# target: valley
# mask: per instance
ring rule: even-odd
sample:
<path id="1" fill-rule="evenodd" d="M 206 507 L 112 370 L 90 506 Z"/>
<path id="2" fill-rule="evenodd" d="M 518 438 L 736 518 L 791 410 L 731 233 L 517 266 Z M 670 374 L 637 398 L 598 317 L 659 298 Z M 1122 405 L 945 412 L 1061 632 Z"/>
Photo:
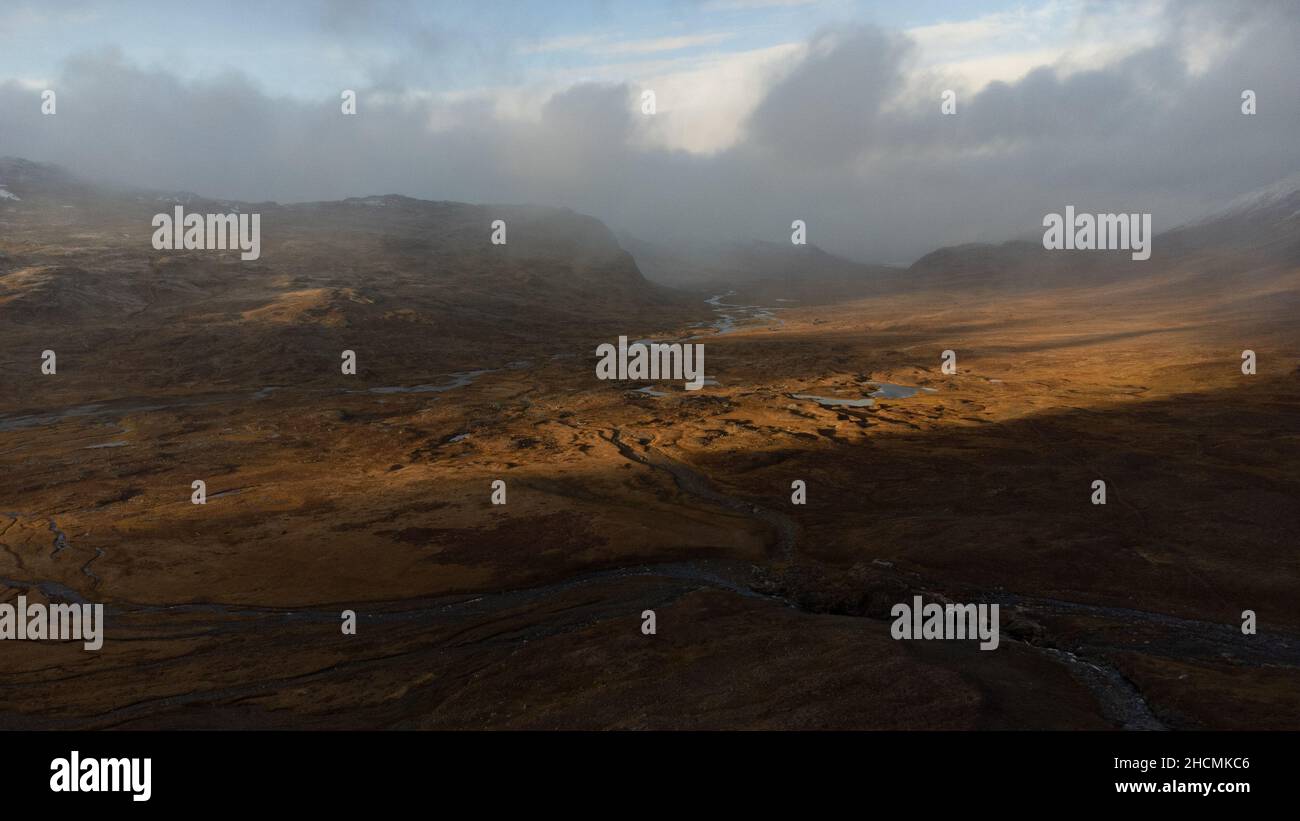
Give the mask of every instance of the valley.
<path id="1" fill-rule="evenodd" d="M 1014 273 L 1036 264 L 1016 246 L 951 252 L 858 284 L 839 262 L 821 294 L 813 276 L 785 290 L 780 278 L 693 289 L 653 284 L 596 220 L 553 209 L 504 209 L 388 198 L 263 208 L 261 259 L 150 250 L 148 203 L 90 190 L 80 193 L 7 183 L 21 200 L 1 208 L 0 501 L 0 598 L 105 604 L 104 649 L 89 655 L 76 643 L 6 644 L 0 724 L 10 728 L 1173 728 L 1300 728 L 1300 507 L 1300 340 L 1294 321 L 1300 265 L 1200 247 L 1129 277 L 1095 276 L 1096 256 L 999 283 L 962 284 L 984 263 Z M 903 642 L 890 637 L 890 607 L 915 598 L 1000 605 L 1003 639 L 994 652 L 970 642 Z M 707 349 L 707 377 L 696 391 L 672 383 L 597 378 L 598 344 L 617 338 L 690 341 Z M 497 256 L 485 228 L 497 213 L 510 222 L 510 244 Z M 58 350 L 58 375 L 40 374 L 39 353 Z M 1241 373 L 1241 350 L 1258 352 L 1258 374 Z M 340 633 L 341 611 L 357 612 L 357 635 Z M 341 350 L 357 352 L 357 374 L 339 371 Z M 1240 632 L 1242 611 L 1258 613 L 1258 634 Z M 193 480 L 207 483 L 207 504 L 190 504 Z M 643 610 L 657 611 L 657 634 L 640 632 Z M 1095 479 L 1107 482 L 1107 504 L 1089 502 Z M 791 504 L 792 481 L 806 483 L 807 504 Z M 956 373 L 941 371 L 942 351 L 956 351 Z M 509 488 L 506 505 L 490 500 L 496 480 Z M 70 234 L 61 211 L 84 211 Z"/>

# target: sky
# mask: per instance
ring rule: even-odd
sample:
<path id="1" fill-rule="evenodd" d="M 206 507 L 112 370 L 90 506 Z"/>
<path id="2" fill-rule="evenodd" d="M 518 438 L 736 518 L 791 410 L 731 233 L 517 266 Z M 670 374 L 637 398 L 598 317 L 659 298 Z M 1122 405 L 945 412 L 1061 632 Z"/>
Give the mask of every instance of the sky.
<path id="1" fill-rule="evenodd" d="M 430 199 L 553 205 L 593 214 L 621 233 L 652 243 L 788 241 L 792 219 L 805 220 L 810 243 L 864 262 L 907 262 L 942 245 L 1040 235 L 1042 216 L 1070 205 L 1092 212 L 1149 211 L 1158 230 L 1204 215 L 1232 198 L 1300 172 L 1300 0 L 1040 0 L 1036 2 L 867 2 L 863 0 L 678 0 L 627 2 L 448 2 L 329 0 L 199 3 L 4 0 L 0 5 L 0 154 L 57 163 L 90 178 L 232 199 L 296 201 L 396 193 Z M 339 111 L 344 88 L 358 93 L 356 116 Z M 57 113 L 41 114 L 41 91 L 57 93 Z M 1245 88 L 1256 92 L 1257 114 L 1240 112 Z M 945 90 L 955 93 L 956 114 L 940 112 Z M 655 94 L 654 114 L 641 110 L 646 90 Z"/>

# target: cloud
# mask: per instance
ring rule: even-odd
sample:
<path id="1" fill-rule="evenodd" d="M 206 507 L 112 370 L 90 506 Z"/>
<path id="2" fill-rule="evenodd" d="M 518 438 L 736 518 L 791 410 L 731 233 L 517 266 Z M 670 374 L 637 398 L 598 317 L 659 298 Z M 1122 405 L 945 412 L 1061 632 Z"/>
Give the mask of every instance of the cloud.
<path id="1" fill-rule="evenodd" d="M 579 52 L 602 57 L 651 54 L 676 51 L 721 43 L 732 38 L 732 34 L 725 32 L 708 33 L 632 40 L 624 40 L 598 35 L 576 35 L 551 38 L 523 49 L 524 53 Z"/>
<path id="2" fill-rule="evenodd" d="M 609 35 L 582 34 L 580 35 L 568 35 L 548 38 L 534 44 L 529 44 L 522 47 L 521 52 L 525 54 L 532 54 L 573 51 L 584 51 L 609 40 Z"/>
<path id="3" fill-rule="evenodd" d="M 912 47 L 911 41 L 872 26 L 850 30 L 838 29 L 816 35 L 801 63 L 772 87 L 749 119 L 748 133 L 756 148 L 770 153 L 773 161 L 798 165 L 844 163 L 869 146 L 881 106 L 902 82 L 904 63 Z"/>
<path id="4" fill-rule="evenodd" d="M 863 260 L 904 261 L 946 244 L 1034 235 L 1044 214 L 1069 204 L 1095 211 L 1151 211 L 1157 227 L 1168 227 L 1300 168 L 1299 17 L 1286 2 L 1228 7 L 1210 3 L 1175 3 L 1147 23 L 1149 44 L 1081 62 L 1057 58 L 1009 81 L 971 81 L 923 59 L 923 46 L 905 33 L 868 26 L 836 26 L 796 46 L 665 64 L 646 77 L 656 88 L 660 113 L 648 118 L 638 108 L 641 81 L 573 81 L 551 90 L 512 87 L 517 103 L 489 92 L 455 94 L 362 88 L 357 117 L 341 116 L 337 96 L 314 101 L 274 96 L 238 72 L 191 81 L 111 51 L 88 52 L 65 62 L 53 85 L 59 92 L 58 115 L 41 117 L 38 92 L 15 81 L 0 84 L 0 152 L 62 164 L 81 174 L 165 189 L 186 189 L 221 197 L 294 201 L 389 193 L 480 202 L 525 202 L 572 207 L 648 241 L 787 239 L 791 219 L 807 220 L 811 242 Z M 1258 93 L 1259 114 L 1247 118 L 1238 110 L 1245 87 Z M 957 115 L 939 114 L 940 92 L 959 88 Z"/>
<path id="5" fill-rule="evenodd" d="M 0 34 L 8 36 L 16 36 L 21 33 L 29 33 L 34 29 L 43 28 L 58 24 L 71 24 L 82 25 L 101 19 L 103 15 L 101 11 L 90 7 L 85 0 L 67 0 L 58 8 L 51 8 L 49 3 L 15 2 L 6 4 L 6 8 L 0 10 Z"/>
<path id="6" fill-rule="evenodd" d="M 821 0 L 708 0 L 702 6 L 707 11 L 722 11 L 753 10 L 773 8 L 794 7 L 813 5 Z"/>
<path id="7" fill-rule="evenodd" d="M 681 50 L 720 43 L 729 39 L 733 36 L 724 31 L 704 34 L 667 37 L 615 42 L 597 45 L 589 49 L 594 53 L 604 55 L 647 54 Z"/>

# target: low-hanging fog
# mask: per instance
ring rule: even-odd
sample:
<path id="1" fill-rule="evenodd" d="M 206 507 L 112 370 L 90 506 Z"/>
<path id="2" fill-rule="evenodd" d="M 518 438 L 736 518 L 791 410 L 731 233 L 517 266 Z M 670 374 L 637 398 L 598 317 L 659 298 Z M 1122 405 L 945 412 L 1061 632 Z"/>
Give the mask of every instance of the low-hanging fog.
<path id="1" fill-rule="evenodd" d="M 984 83 L 952 66 L 923 61 L 916 37 L 854 14 L 766 57 L 731 87 L 720 75 L 714 85 L 718 117 L 704 122 L 710 100 L 674 105 L 682 87 L 643 81 L 573 80 L 535 90 L 524 80 L 474 93 L 438 94 L 440 37 L 414 28 L 393 42 L 394 58 L 366 72 L 366 82 L 338 82 L 357 91 L 357 116 L 342 116 L 338 93 L 316 97 L 279 88 L 276 76 L 252 75 L 234 65 L 218 74 L 190 77 L 121 48 L 101 47 L 62 55 L 53 77 L 0 79 L 0 154 L 56 163 L 94 179 L 236 199 L 298 201 L 393 193 L 423 198 L 564 206 L 596 216 L 617 230 L 653 243 L 788 239 L 792 219 L 807 221 L 809 242 L 865 262 L 906 262 L 938 246 L 970 241 L 996 241 L 1039 233 L 1042 215 L 1072 203 L 1083 211 L 1151 211 L 1157 231 L 1210 211 L 1238 195 L 1293 175 L 1300 166 L 1300 2 L 1105 4 L 1111 19 L 1142 15 L 1148 41 L 1128 49 L 1079 51 L 1069 62 L 1050 60 L 1008 82 Z M 401 4 L 385 30 L 349 29 L 345 6 L 323 5 L 319 30 L 345 44 L 350 36 L 382 39 L 401 29 Z M 702 148 L 682 147 L 730 115 L 735 133 Z M 57 91 L 57 115 L 41 114 L 43 84 Z M 485 50 L 481 59 L 509 66 L 512 52 L 505 46 Z M 955 90 L 957 114 L 940 114 L 943 90 Z M 1244 89 L 1256 93 L 1258 113 L 1241 113 Z M 641 93 L 656 90 L 656 113 L 642 113 Z M 0 39 L 20 36 L 0 26 Z"/>

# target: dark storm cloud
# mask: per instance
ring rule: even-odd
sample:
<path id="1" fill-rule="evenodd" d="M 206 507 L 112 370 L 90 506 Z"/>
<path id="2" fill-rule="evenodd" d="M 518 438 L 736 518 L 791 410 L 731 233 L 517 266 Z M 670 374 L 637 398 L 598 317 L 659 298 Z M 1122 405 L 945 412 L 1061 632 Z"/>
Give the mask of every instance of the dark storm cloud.
<path id="1" fill-rule="evenodd" d="M 681 238 L 786 240 L 792 218 L 808 221 L 811 242 L 861 259 L 902 262 L 944 244 L 1036 234 L 1043 214 L 1068 204 L 1095 211 L 1151 211 L 1157 228 L 1170 227 L 1236 195 L 1300 171 L 1300 16 L 1295 3 L 1174 4 L 1161 23 L 1163 36 L 1155 45 L 1097 69 L 1067 74 L 1043 66 L 1014 83 L 995 83 L 974 94 L 951 79 L 914 67 L 915 47 L 902 35 L 868 27 L 838 29 L 815 36 L 802 60 L 774 80 L 733 147 L 710 156 L 647 148 L 639 137 L 636 87 L 578 84 L 546 101 L 537 120 L 502 119 L 483 100 L 435 104 L 417 95 L 377 93 L 420 85 L 398 59 L 373 75 L 374 88 L 360 90 L 360 115 L 343 118 L 337 98 L 306 102 L 269 95 L 238 74 L 194 83 L 105 51 L 69 60 L 54 84 L 60 96 L 57 116 L 41 117 L 38 89 L 0 84 L 0 152 L 66 165 L 81 174 L 163 189 L 186 189 L 221 197 L 291 201 L 396 192 L 425 198 L 563 205 L 598 216 L 614 227 L 655 242 Z M 380 41 L 401 16 L 363 23 L 350 17 L 349 3 L 326 26 L 367 26 Z M 939 93 L 949 86 L 959 91 L 958 115 L 940 116 Z M 1240 114 L 1240 93 L 1246 87 L 1258 92 L 1259 114 Z M 441 46 L 438 32 L 415 33 L 430 51 Z"/>
<path id="2" fill-rule="evenodd" d="M 815 37 L 809 45 L 809 55 L 797 69 L 774 85 L 749 120 L 749 136 L 754 147 L 774 153 L 775 160 L 843 163 L 851 159 L 872 141 L 880 107 L 903 81 L 903 63 L 913 46 L 900 35 L 892 35 L 871 26 L 843 32 L 825 32 Z"/>

